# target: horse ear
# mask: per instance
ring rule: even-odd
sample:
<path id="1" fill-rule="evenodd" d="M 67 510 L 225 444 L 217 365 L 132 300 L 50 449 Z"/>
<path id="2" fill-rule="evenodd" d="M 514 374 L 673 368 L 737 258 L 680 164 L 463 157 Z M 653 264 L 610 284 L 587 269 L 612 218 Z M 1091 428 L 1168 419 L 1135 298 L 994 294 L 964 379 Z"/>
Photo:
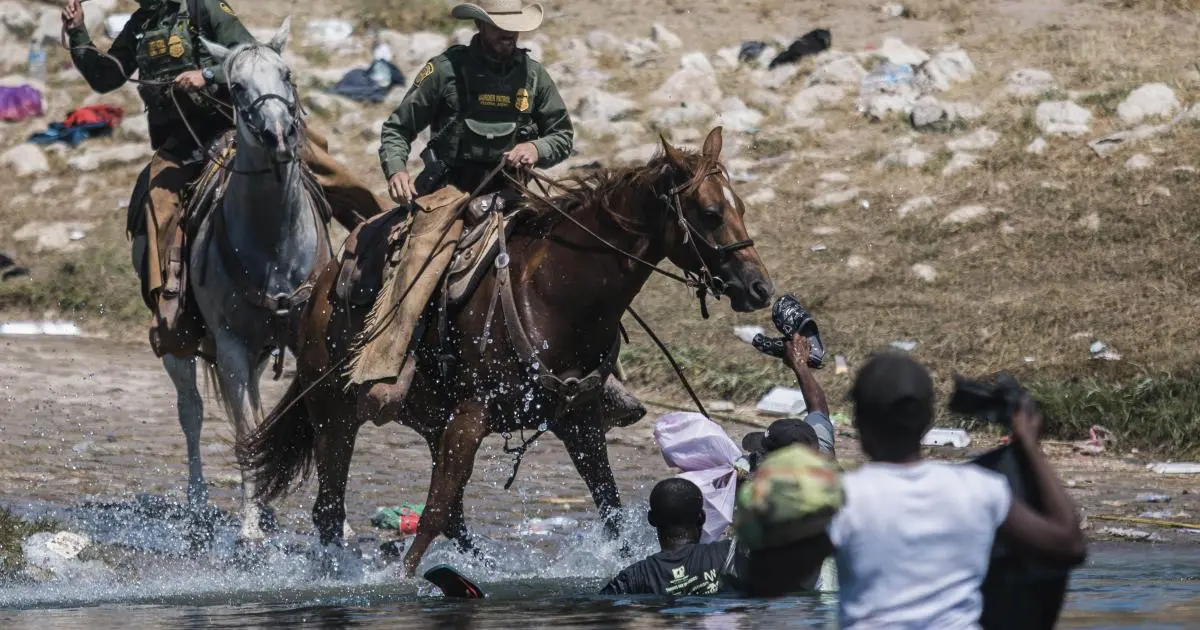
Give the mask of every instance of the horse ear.
<path id="1" fill-rule="evenodd" d="M 660 135 L 660 140 L 663 148 L 664 154 L 673 166 L 682 167 L 684 163 L 683 154 L 662 135 Z"/>
<path id="2" fill-rule="evenodd" d="M 224 62 L 226 58 L 230 55 L 231 49 L 201 37 L 201 41 L 204 46 L 216 61 L 220 63 Z"/>
<path id="3" fill-rule="evenodd" d="M 705 157 L 715 160 L 719 158 L 723 146 L 722 127 L 718 126 L 711 130 L 704 142 L 702 152 Z"/>
<path id="4" fill-rule="evenodd" d="M 286 17 L 278 30 L 267 45 L 281 55 L 289 39 L 290 33 L 291 15 Z"/>

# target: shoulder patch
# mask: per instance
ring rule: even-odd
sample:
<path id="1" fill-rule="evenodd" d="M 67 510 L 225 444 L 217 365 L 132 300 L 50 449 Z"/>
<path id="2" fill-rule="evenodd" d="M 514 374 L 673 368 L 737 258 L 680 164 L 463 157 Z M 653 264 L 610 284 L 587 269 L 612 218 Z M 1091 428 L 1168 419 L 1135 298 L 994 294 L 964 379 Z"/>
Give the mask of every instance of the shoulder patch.
<path id="1" fill-rule="evenodd" d="M 428 62 L 420 71 L 415 78 L 413 82 L 414 87 L 421 85 L 429 76 L 433 74 L 435 68 L 432 62 Z"/>
<path id="2" fill-rule="evenodd" d="M 220 10 L 230 15 L 236 15 L 230 6 L 230 5 L 223 1 L 218 3 Z"/>

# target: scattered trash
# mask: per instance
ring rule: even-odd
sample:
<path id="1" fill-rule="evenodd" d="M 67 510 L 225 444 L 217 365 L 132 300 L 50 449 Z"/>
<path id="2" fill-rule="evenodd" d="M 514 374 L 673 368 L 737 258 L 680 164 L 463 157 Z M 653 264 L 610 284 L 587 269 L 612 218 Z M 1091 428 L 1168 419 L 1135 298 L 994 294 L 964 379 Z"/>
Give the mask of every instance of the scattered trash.
<path id="1" fill-rule="evenodd" d="M 1117 361 L 1121 359 L 1121 355 L 1110 347 L 1103 341 L 1095 341 L 1089 348 L 1090 355 L 1093 360 L 1098 360 Z"/>
<path id="2" fill-rule="evenodd" d="M 1027 356 L 1022 359 L 1026 363 L 1033 363 L 1036 361 L 1035 357 L 1031 356 Z"/>
<path id="3" fill-rule="evenodd" d="M 1138 518 L 1159 520 L 1163 519 L 1186 518 L 1190 516 L 1188 513 L 1180 511 L 1164 510 L 1157 510 L 1144 512 L 1138 515 Z"/>
<path id="4" fill-rule="evenodd" d="M 416 533 L 420 517 L 425 507 L 425 503 L 404 503 L 397 507 L 378 507 L 371 521 L 374 526 L 384 529 L 395 530 L 402 534 L 412 535 Z"/>
<path id="5" fill-rule="evenodd" d="M 107 37 L 114 40 L 121 32 L 132 17 L 132 13 L 114 13 L 106 17 L 104 23 L 104 30 Z"/>
<path id="6" fill-rule="evenodd" d="M 31 40 L 27 58 L 27 76 L 39 82 L 44 82 L 46 78 L 46 50 L 44 46 L 42 37 L 36 37 Z"/>
<path id="7" fill-rule="evenodd" d="M 62 322 L 46 321 L 44 322 L 10 322 L 0 323 L 0 335 L 34 335 L 57 336 L 79 336 L 81 332 L 77 325 L 71 322 Z"/>
<path id="8" fill-rule="evenodd" d="M 44 112 L 44 107 L 41 92 L 32 86 L 26 84 L 14 87 L 0 86 L 0 121 L 11 122 L 20 122 L 32 118 L 42 116 Z"/>
<path id="9" fill-rule="evenodd" d="M 377 59 L 366 68 L 353 69 L 348 72 L 330 89 L 331 93 L 359 102 L 380 103 L 384 101 L 393 87 L 402 86 L 405 82 L 405 77 L 397 67 L 386 59 Z"/>
<path id="10" fill-rule="evenodd" d="M 318 46 L 328 49 L 338 49 L 353 35 L 353 27 L 350 22 L 340 19 L 312 19 L 307 22 L 305 34 L 305 40 L 309 45 Z"/>
<path id="11" fill-rule="evenodd" d="M 805 411 L 807 407 L 803 394 L 800 390 L 796 389 L 776 386 L 769 391 L 756 405 L 756 410 L 764 414 L 785 416 L 799 414 Z"/>
<path id="12" fill-rule="evenodd" d="M 757 335 L 761 335 L 765 334 L 765 330 L 762 326 L 745 325 L 743 326 L 734 326 L 734 334 L 743 341 L 748 344 L 752 344 L 754 339 Z"/>
<path id="13" fill-rule="evenodd" d="M 889 62 L 883 62 L 860 81 L 860 95 L 865 96 L 876 94 L 892 94 L 899 93 L 907 87 L 911 87 L 915 78 L 914 68 L 909 64 L 897 64 Z"/>
<path id="14" fill-rule="evenodd" d="M 735 411 L 736 406 L 733 402 L 725 400 L 716 400 L 714 401 L 707 401 L 704 403 L 707 410 L 711 412 L 722 413 L 730 413 Z"/>
<path id="15" fill-rule="evenodd" d="M 831 47 L 831 32 L 826 29 L 816 29 L 807 33 L 790 44 L 788 48 L 779 53 L 770 63 L 768 68 L 772 69 L 780 65 L 794 63 L 806 56 L 815 55 Z"/>
<path id="16" fill-rule="evenodd" d="M 1200 474 L 1200 463 L 1180 462 L 1164 462 L 1160 463 L 1154 463 L 1147 465 L 1147 469 L 1158 474 Z"/>
<path id="17" fill-rule="evenodd" d="M 966 431 L 961 429 L 931 428 L 922 439 L 922 444 L 928 446 L 952 446 L 956 448 L 964 448 L 970 445 L 971 441 L 970 437 Z"/>
<path id="18" fill-rule="evenodd" d="M 842 375 L 848 373 L 848 367 L 846 358 L 842 355 L 835 355 L 835 375 Z"/>
<path id="19" fill-rule="evenodd" d="M 562 516 L 557 516 L 544 519 L 533 518 L 522 523 L 518 531 L 518 535 L 546 536 L 562 530 L 575 529 L 578 525 L 578 521 L 573 518 Z"/>
<path id="20" fill-rule="evenodd" d="M 899 18 L 906 17 L 908 14 L 906 7 L 899 3 L 885 3 L 880 8 L 880 12 L 886 16 L 892 18 Z"/>
<path id="21" fill-rule="evenodd" d="M 761 56 L 768 46 L 767 42 L 757 41 L 746 41 L 741 44 L 738 55 L 738 61 L 745 63 L 752 62 Z"/>
<path id="22" fill-rule="evenodd" d="M 736 486 L 736 461 L 742 454 L 741 450 L 719 425 L 701 414 L 692 412 L 673 412 L 661 416 L 655 424 L 653 435 L 666 464 L 681 471 L 677 476 L 695 484 L 701 490 L 705 517 L 700 542 L 705 543 L 718 541 L 733 520 Z"/>
<path id="23" fill-rule="evenodd" d="M 1123 528 L 1107 527 L 1100 530 L 1100 533 L 1131 540 L 1158 542 L 1165 540 L 1157 534 L 1145 531 L 1128 528 Z"/>
<path id="24" fill-rule="evenodd" d="M 1135 496 L 1135 501 L 1145 503 L 1169 503 L 1171 499 L 1170 495 L 1151 493 L 1141 493 Z"/>
<path id="25" fill-rule="evenodd" d="M 1073 444 L 1074 450 L 1085 455 L 1098 455 L 1104 452 L 1107 444 L 1111 443 L 1113 439 L 1109 430 L 1099 425 L 1093 425 L 1089 430 L 1089 439 L 1077 442 Z"/>
<path id="26" fill-rule="evenodd" d="M 119 126 L 124 116 L 123 108 L 110 105 L 92 105 L 75 109 L 67 115 L 63 121 L 51 123 L 45 131 L 36 133 L 29 137 L 28 141 L 34 144 L 44 145 L 64 142 L 71 146 L 77 146 L 86 139 L 111 135 L 114 129 Z"/>
<path id="27" fill-rule="evenodd" d="M 810 251 L 816 253 L 826 251 L 827 247 L 823 244 L 816 244 L 810 247 Z"/>
<path id="28" fill-rule="evenodd" d="M 907 352 L 911 352 L 917 347 L 918 343 L 917 341 L 909 340 L 898 340 L 890 343 L 891 346 L 897 349 Z"/>
<path id="29" fill-rule="evenodd" d="M 861 208 L 868 209 L 870 208 L 870 201 L 865 199 L 860 201 Z"/>
<path id="30" fill-rule="evenodd" d="M 18 265 L 14 259 L 10 255 L 0 252 L 0 280 L 8 280 L 22 276 L 26 276 L 30 273 L 28 269 L 22 266 Z"/>

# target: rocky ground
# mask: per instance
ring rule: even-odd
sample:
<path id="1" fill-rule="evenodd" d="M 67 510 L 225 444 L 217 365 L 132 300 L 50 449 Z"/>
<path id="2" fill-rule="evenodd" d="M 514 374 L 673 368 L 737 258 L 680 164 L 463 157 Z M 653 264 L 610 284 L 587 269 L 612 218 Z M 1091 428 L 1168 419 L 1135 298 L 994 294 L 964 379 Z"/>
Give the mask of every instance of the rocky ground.
<path id="1" fill-rule="evenodd" d="M 1190 201 L 1200 189 L 1197 161 L 1200 79 L 1193 48 L 1200 29 L 1193 2 L 1068 0 L 920 0 L 884 6 L 872 1 L 762 0 L 691 3 L 666 0 L 571 3 L 548 1 L 546 26 L 523 42 L 548 68 L 572 111 L 578 132 L 576 155 L 552 171 L 560 175 L 579 165 L 642 162 L 654 152 L 657 135 L 692 144 L 714 125 L 725 127 L 725 161 L 747 206 L 749 226 L 780 290 L 795 292 L 818 316 L 828 344 L 854 368 L 875 348 L 907 341 L 945 384 L 953 372 L 976 374 L 1006 369 L 1043 386 L 1067 412 L 1055 431 L 1068 440 L 1059 455 L 1078 497 L 1093 513 L 1132 516 L 1160 510 L 1137 503 L 1138 493 L 1154 491 L 1173 496 L 1164 517 L 1188 520 L 1188 478 L 1157 476 L 1143 470 L 1148 451 L 1190 455 L 1198 450 L 1194 366 L 1200 340 L 1194 247 L 1200 227 Z M 167 384 L 149 358 L 123 231 L 129 189 L 148 152 L 146 122 L 133 87 L 92 95 L 55 44 L 59 36 L 55 6 L 0 1 L 0 85 L 33 84 L 44 92 L 46 116 L 0 126 L 0 246 L 32 274 L 0 283 L 2 318 L 63 318 L 132 346 L 57 342 L 0 359 L 5 389 L 2 495 L 56 499 L 152 486 L 175 490 L 183 478 L 182 453 Z M 418 26 L 417 17 L 441 15 L 438 0 L 392 9 L 384 2 L 233 3 L 253 32 L 265 38 L 290 11 L 295 17 L 287 59 L 296 72 L 313 125 L 328 135 L 333 153 L 380 193 L 385 189 L 376 158 L 380 125 L 405 90 L 395 89 L 384 104 L 365 106 L 324 91 L 346 72 L 369 62 L 373 27 L 398 26 L 378 33 L 409 78 L 431 56 L 470 33 L 441 18 Z M 788 378 L 779 366 L 758 357 L 730 333 L 734 324 L 766 324 L 763 314 L 736 315 L 718 303 L 704 322 L 686 292 L 653 280 L 637 305 L 665 337 L 705 395 L 745 404 Z M 355 479 L 405 478 L 403 493 L 382 482 L 361 487 L 357 507 L 418 496 L 425 480 L 419 463 L 407 471 L 391 470 L 395 449 L 414 448 L 415 436 L 392 429 L 364 441 Z M 73 148 L 24 145 L 24 138 L 78 106 L 94 103 L 122 105 L 129 115 L 114 136 Z M 637 334 L 622 360 L 647 398 L 678 402 L 667 367 Z M 665 472 L 642 425 L 614 438 L 618 467 L 644 484 Z M 814 27 L 830 29 L 833 49 L 774 69 L 766 67 L 776 52 Z M 1114 439 L 1102 459 L 1074 455 L 1068 441 L 1082 440 L 1093 423 L 1111 428 Z M 51 46 L 45 83 L 22 76 L 30 36 Z M 127 0 L 93 0 L 85 5 L 96 41 L 104 46 L 102 17 L 134 7 Z M 232 469 L 227 443 L 210 439 L 211 481 L 227 485 Z M 560 456 L 547 487 L 579 496 L 583 489 Z M 824 373 L 822 380 L 839 401 L 850 376 Z M 331 36 L 330 18 L 348 20 L 350 36 Z M 764 42 L 759 54 L 740 55 L 744 41 Z M 145 378 L 96 368 L 104 360 Z M 158 471 L 124 478 L 113 470 Z"/>

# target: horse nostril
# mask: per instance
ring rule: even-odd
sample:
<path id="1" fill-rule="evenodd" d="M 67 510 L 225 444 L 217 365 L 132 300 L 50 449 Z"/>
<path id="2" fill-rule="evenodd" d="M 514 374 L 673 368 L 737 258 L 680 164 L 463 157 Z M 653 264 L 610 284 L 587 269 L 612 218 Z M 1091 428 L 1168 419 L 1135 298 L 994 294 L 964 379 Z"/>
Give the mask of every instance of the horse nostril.
<path id="1" fill-rule="evenodd" d="M 764 304 L 768 303 L 774 292 L 773 286 L 768 282 L 764 280 L 756 280 L 750 284 L 750 292 L 752 297 L 758 302 Z"/>

